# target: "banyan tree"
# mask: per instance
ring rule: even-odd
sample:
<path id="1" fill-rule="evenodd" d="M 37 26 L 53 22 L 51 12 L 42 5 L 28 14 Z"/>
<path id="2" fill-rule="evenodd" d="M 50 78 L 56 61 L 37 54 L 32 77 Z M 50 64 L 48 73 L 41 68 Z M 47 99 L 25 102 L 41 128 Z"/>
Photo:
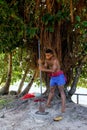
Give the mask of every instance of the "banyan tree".
<path id="1" fill-rule="evenodd" d="M 66 87 L 67 89 L 67 85 L 70 85 L 71 87 L 70 91 L 68 92 L 68 96 L 72 96 L 74 93 L 76 89 L 77 84 L 82 68 L 83 64 L 85 63 L 87 58 L 86 52 L 87 34 L 86 36 L 87 30 L 86 31 L 87 25 L 87 13 L 86 15 L 87 10 L 86 9 L 87 1 L 83 0 L 84 1 L 64 0 L 66 1 L 54 0 L 39 0 L 35 1 L 36 2 L 32 1 L 30 6 L 25 0 L 25 9 L 24 16 L 25 24 L 29 26 L 29 35 L 34 38 L 36 42 L 36 47 L 37 45 L 38 40 L 40 40 L 41 46 L 41 52 L 43 60 L 44 58 L 44 51 L 46 48 L 50 48 L 54 50 L 56 55 L 58 58 L 61 64 L 61 70 L 62 68 L 67 78 L 67 82 Z M 30 23 L 32 20 L 33 19 L 32 25 L 31 27 Z M 35 45 L 32 44 L 33 48 Z M 46 82 L 46 77 L 45 80 Z"/>
<path id="2" fill-rule="evenodd" d="M 34 70 L 37 70 L 38 66 L 37 64 L 38 56 L 38 40 L 40 40 L 41 50 L 41 58 L 45 59 L 44 58 L 44 52 L 46 48 L 50 48 L 53 49 L 56 55 L 60 62 L 61 66 L 61 68 L 64 72 L 66 76 L 67 80 L 66 87 L 65 85 L 65 90 L 67 97 L 71 97 L 74 93 L 76 89 L 77 84 L 84 65 L 87 65 L 87 7 L 87 0 L 18 0 L 20 1 L 14 0 L 6 0 L 10 7 L 13 7 L 16 2 L 17 2 L 18 12 L 19 18 L 20 16 L 23 20 L 24 25 L 23 30 L 23 45 L 30 54 L 31 56 L 32 62 L 33 63 L 29 62 L 29 67 Z M 47 81 L 47 75 L 43 73 L 43 81 L 46 83 L 47 91 L 49 88 L 48 82 L 49 78 Z M 70 90 L 68 92 L 67 87 L 70 86 Z"/>

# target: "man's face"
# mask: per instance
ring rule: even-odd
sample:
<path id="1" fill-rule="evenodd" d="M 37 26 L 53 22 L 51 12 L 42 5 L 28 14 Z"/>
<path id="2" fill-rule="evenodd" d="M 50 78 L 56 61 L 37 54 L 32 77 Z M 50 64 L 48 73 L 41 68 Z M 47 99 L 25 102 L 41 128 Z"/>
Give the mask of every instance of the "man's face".
<path id="1" fill-rule="evenodd" d="M 49 53 L 45 53 L 45 56 L 47 60 L 50 60 L 53 55 L 54 54 Z"/>

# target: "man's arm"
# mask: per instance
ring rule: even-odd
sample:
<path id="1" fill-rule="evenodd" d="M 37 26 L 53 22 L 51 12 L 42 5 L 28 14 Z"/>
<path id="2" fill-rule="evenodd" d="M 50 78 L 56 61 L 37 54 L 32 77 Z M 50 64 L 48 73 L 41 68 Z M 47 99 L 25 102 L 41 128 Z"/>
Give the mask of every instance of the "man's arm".
<path id="1" fill-rule="evenodd" d="M 51 69 L 50 68 L 48 69 L 45 64 L 45 66 L 39 66 L 39 70 L 50 73 L 56 72 L 57 68 L 57 64 L 56 60 L 55 60 Z"/>
<path id="2" fill-rule="evenodd" d="M 39 70 L 41 68 L 45 68 L 45 70 L 48 66 L 46 60 L 44 64 L 42 62 L 40 58 L 38 61 L 39 66 Z"/>

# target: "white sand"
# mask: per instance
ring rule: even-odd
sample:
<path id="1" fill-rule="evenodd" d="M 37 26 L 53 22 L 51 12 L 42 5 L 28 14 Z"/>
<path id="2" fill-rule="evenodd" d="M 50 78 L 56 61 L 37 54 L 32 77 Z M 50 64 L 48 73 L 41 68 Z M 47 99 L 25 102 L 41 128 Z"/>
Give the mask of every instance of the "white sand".
<path id="1" fill-rule="evenodd" d="M 62 114 L 60 111 L 61 111 L 61 105 L 60 101 L 53 101 L 52 104 L 52 108 L 47 108 L 46 107 L 45 112 L 50 112 L 46 115 L 39 115 L 35 113 L 39 110 L 38 105 L 38 103 L 37 103 L 32 100 L 28 100 L 28 103 L 26 107 L 27 108 L 22 108 L 25 106 L 22 106 L 27 104 L 25 104 L 24 104 L 16 109 L 12 110 L 13 109 L 4 110 L 4 118 L 0 118 L 0 130 L 87 130 L 87 107 L 85 107 L 72 103 L 66 103 L 66 112 Z M 60 115 L 64 118 L 61 121 L 57 122 L 53 121 L 53 118 L 57 116 Z M 0 114 L 2 114 L 2 111 L 0 111 Z"/>

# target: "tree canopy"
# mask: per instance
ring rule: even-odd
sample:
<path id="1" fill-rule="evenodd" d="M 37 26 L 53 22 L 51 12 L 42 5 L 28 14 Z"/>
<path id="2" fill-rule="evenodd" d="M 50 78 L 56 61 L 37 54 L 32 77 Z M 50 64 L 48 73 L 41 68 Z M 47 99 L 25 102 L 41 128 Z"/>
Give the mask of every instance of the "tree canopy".
<path id="1" fill-rule="evenodd" d="M 20 76 L 25 69 L 26 63 L 28 63 L 30 69 L 34 70 L 37 68 L 38 50 L 38 44 L 37 46 L 38 40 L 40 40 L 41 46 L 41 56 L 44 60 L 44 50 L 47 48 L 51 48 L 53 49 L 61 64 L 61 68 L 64 72 L 67 78 L 67 85 L 73 84 L 72 83 L 75 76 L 76 76 L 77 70 L 80 72 L 77 68 L 81 68 L 82 77 L 86 77 L 87 75 L 87 68 L 86 70 L 87 64 L 87 0 L 1 0 L 0 3 L 0 49 L 1 57 L 0 55 L 1 59 L 3 53 L 6 57 L 6 54 L 12 52 L 13 60 L 13 67 L 18 71 L 13 71 L 14 75 L 20 72 Z M 20 66 L 21 62 L 22 64 L 22 68 L 17 68 L 18 64 Z M 2 74 L 6 73 L 4 69 Z M 7 76 L 3 76 L 5 77 L 4 80 Z M 0 78 L 2 78 L 1 74 Z M 13 80 L 15 76 L 12 78 Z"/>

